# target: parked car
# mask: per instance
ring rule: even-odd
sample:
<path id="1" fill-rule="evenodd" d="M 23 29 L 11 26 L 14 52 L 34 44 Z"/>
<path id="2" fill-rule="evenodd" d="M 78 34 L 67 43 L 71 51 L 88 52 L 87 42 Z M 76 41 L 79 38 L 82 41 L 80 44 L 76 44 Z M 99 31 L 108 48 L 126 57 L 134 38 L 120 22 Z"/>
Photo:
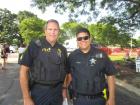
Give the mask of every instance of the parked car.
<path id="1" fill-rule="evenodd" d="M 10 53 L 15 53 L 16 52 L 18 47 L 14 45 L 10 45 L 9 49 L 10 47 Z"/>
<path id="2" fill-rule="evenodd" d="M 73 39 L 66 40 L 64 43 L 65 48 L 66 48 L 68 53 L 72 52 L 73 51 L 78 48 L 77 45 L 76 38 L 71 38 Z"/>

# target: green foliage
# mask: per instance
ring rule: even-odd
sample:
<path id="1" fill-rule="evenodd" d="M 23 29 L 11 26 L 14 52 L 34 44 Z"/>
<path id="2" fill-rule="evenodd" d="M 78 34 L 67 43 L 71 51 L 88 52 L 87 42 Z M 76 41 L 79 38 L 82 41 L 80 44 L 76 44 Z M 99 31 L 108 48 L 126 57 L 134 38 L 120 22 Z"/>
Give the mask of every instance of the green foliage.
<path id="1" fill-rule="evenodd" d="M 113 25 L 112 24 L 100 23 L 88 25 L 83 23 L 71 22 L 67 22 L 62 25 L 63 33 L 65 37 L 65 39 L 64 40 L 74 37 L 76 34 L 77 29 L 81 27 L 85 27 L 88 28 L 91 34 L 91 36 L 93 40 L 93 42 L 97 43 L 104 46 L 111 46 L 109 45 L 117 46 L 115 45 L 122 47 L 130 47 L 130 38 L 131 34 L 123 30 L 117 28 Z"/>
<path id="2" fill-rule="evenodd" d="M 18 31 L 18 25 L 16 19 L 17 15 L 16 14 L 12 14 L 9 10 L 5 9 L 0 9 L 0 42 L 6 43 L 4 42 L 11 44 L 13 43 L 13 40 L 10 39 L 18 39 L 19 38 Z"/>
<path id="3" fill-rule="evenodd" d="M 96 18 L 98 18 L 99 14 L 102 14 L 102 9 L 108 10 L 109 16 L 115 18 L 113 19 L 115 20 L 110 22 L 115 22 L 120 27 L 125 29 L 129 31 L 131 30 L 139 29 L 140 25 L 140 0 L 32 0 L 33 6 L 36 6 L 43 11 L 47 10 L 46 9 L 46 7 L 53 5 L 55 9 L 55 12 L 60 13 L 60 14 L 68 12 L 70 20 L 81 20 L 81 16 L 83 16 L 85 20 L 86 18 L 88 22 Z M 103 19 L 110 21 L 108 17 Z"/>
<path id="4" fill-rule="evenodd" d="M 120 63 L 124 61 L 124 55 L 118 55 L 120 54 L 113 56 L 115 55 L 109 55 L 109 57 L 111 60 L 112 61 L 117 61 L 118 62 L 119 60 Z"/>
<path id="5" fill-rule="evenodd" d="M 126 28 L 124 29 L 130 28 L 134 28 L 132 29 L 139 28 L 140 24 L 139 18 L 140 20 L 140 0 L 102 0 L 101 5 L 102 3 L 102 7 L 106 7 L 106 9 L 111 11 L 113 14 L 112 16 L 119 22 L 120 20 L 121 24 L 120 26 L 122 25 Z"/>
<path id="6" fill-rule="evenodd" d="M 65 33 L 67 37 L 67 39 L 69 39 L 76 36 L 76 32 L 78 28 L 83 27 L 87 27 L 87 24 L 74 22 L 66 22 L 68 23 L 64 23 L 62 26 L 62 28 Z"/>
<path id="7" fill-rule="evenodd" d="M 137 40 L 136 38 L 136 47 L 140 47 L 140 36 Z"/>
<path id="8" fill-rule="evenodd" d="M 66 39 L 67 41 L 67 37 L 68 39 L 66 32 L 65 34 L 65 30 L 61 29 L 60 32 L 58 40 L 59 43 L 63 44 Z"/>
<path id="9" fill-rule="evenodd" d="M 37 15 L 34 14 L 30 12 L 26 11 L 19 11 L 18 15 L 17 13 L 17 18 L 19 22 L 19 23 L 23 20 L 27 18 L 29 18 L 33 17 L 37 18 Z"/>
<path id="10" fill-rule="evenodd" d="M 34 14 L 28 11 L 19 11 L 19 13 L 17 15 L 17 20 L 19 24 L 20 25 L 23 20 L 29 18 L 36 18 L 38 17 Z M 20 37 L 20 42 L 18 43 L 24 43 L 24 40 L 26 42 L 25 40 L 27 40 L 23 37 L 21 36 L 23 35 L 19 34 L 21 38 Z M 27 42 L 27 43 L 28 43 L 29 42 Z"/>
<path id="11" fill-rule="evenodd" d="M 120 45 L 122 47 L 127 46 L 128 43 L 130 39 L 130 37 L 129 33 L 126 33 L 126 31 L 120 30 L 119 30 L 114 26 L 110 24 L 100 23 L 96 23 L 98 24 L 92 24 L 88 26 L 90 27 L 88 27 L 90 31 L 94 42 L 95 42 L 104 46 L 113 45 Z"/>
<path id="12" fill-rule="evenodd" d="M 37 18 L 37 16 L 30 12 L 26 11 L 20 11 L 18 14 L 18 15 L 10 13 L 12 12 L 6 9 L 0 9 L 0 42 L 6 43 L 4 42 L 11 44 L 18 44 L 23 42 L 23 39 L 20 33 L 19 32 L 19 25 L 22 21 L 22 20 L 26 19 L 30 17 L 34 17 Z"/>
<path id="13" fill-rule="evenodd" d="M 62 14 L 66 12 L 67 12 L 71 13 L 69 15 L 70 20 L 77 20 L 75 19 L 81 15 L 87 15 L 87 17 L 90 21 L 91 19 L 92 18 L 88 15 L 93 15 L 97 14 L 97 11 L 94 11 L 92 10 L 95 10 L 95 6 L 96 2 L 95 1 L 97 0 L 32 0 L 32 6 L 36 6 L 44 12 L 46 11 L 46 7 L 48 7 L 52 5 L 54 6 L 56 14 L 57 13 L 58 13 Z M 92 11 L 92 14 L 91 12 Z"/>
<path id="14" fill-rule="evenodd" d="M 20 33 L 22 36 L 26 44 L 27 44 L 32 40 L 30 39 L 39 38 L 41 36 L 43 36 L 43 26 L 45 23 L 46 22 L 42 20 L 37 18 L 31 17 L 33 18 L 29 18 L 22 20 L 22 21 L 19 26 L 20 28 Z"/>

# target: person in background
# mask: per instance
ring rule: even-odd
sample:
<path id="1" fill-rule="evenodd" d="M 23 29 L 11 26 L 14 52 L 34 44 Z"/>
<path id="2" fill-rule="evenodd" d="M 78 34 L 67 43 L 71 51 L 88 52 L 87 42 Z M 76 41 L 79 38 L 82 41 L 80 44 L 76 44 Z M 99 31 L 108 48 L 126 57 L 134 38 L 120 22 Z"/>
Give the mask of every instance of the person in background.
<path id="1" fill-rule="evenodd" d="M 1 52 L 2 64 L 2 70 L 6 70 L 6 63 L 8 56 L 8 54 L 10 50 L 9 51 L 9 46 L 5 44 L 2 46 Z"/>
<path id="2" fill-rule="evenodd" d="M 71 53 L 68 58 L 69 73 L 68 76 L 67 83 L 64 88 L 68 88 L 69 83 L 70 85 L 72 90 L 73 96 L 73 104 L 76 105 L 115 105 L 115 78 L 116 70 L 114 66 L 107 55 L 107 54 L 100 50 L 96 48 L 91 45 L 91 39 L 90 32 L 85 28 L 80 28 L 77 32 L 76 34 L 77 42 L 79 49 L 76 50 Z"/>
<path id="3" fill-rule="evenodd" d="M 20 63 L 21 67 L 20 68 L 20 83 L 23 96 L 24 105 L 62 105 L 63 99 L 62 95 L 63 87 L 63 83 L 65 78 L 66 72 L 66 67 L 67 53 L 66 48 L 65 48 L 60 44 L 57 41 L 59 34 L 59 32 L 60 30 L 58 21 L 51 19 L 52 20 L 48 20 L 44 27 L 45 36 L 36 40 L 31 41 L 27 49 L 24 54 L 22 59 Z M 30 76 L 30 80 L 29 78 Z"/>

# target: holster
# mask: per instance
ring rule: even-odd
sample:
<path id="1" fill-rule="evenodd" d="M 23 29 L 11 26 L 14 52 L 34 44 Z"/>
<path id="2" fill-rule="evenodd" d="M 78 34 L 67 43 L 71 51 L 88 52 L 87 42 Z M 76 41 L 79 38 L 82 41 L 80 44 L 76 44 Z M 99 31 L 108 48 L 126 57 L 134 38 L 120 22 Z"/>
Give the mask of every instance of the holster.
<path id="1" fill-rule="evenodd" d="M 28 84 L 29 84 L 28 87 L 29 85 L 29 89 L 30 91 L 33 86 L 35 82 L 34 81 L 32 77 L 32 75 L 30 71 L 29 70 L 28 77 L 28 81 L 29 79 Z"/>

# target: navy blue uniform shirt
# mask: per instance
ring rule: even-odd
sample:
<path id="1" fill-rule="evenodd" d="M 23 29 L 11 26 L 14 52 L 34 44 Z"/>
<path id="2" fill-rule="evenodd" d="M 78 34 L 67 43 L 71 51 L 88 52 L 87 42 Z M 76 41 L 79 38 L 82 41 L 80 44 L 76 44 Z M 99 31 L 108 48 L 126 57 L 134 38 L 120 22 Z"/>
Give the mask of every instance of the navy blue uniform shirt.
<path id="1" fill-rule="evenodd" d="M 92 45 L 91 48 L 89 52 L 88 53 L 84 53 L 82 52 L 78 49 L 71 53 L 68 58 L 68 64 L 69 72 L 73 72 L 71 71 L 74 70 L 78 68 L 80 71 L 80 68 L 85 68 L 85 72 L 89 67 L 94 70 L 95 70 L 95 72 L 99 70 L 105 74 L 109 76 L 109 75 L 113 75 L 116 74 L 117 71 L 116 70 L 113 64 L 110 60 L 106 53 L 105 53 L 102 51 L 98 49 L 93 47 Z"/>

